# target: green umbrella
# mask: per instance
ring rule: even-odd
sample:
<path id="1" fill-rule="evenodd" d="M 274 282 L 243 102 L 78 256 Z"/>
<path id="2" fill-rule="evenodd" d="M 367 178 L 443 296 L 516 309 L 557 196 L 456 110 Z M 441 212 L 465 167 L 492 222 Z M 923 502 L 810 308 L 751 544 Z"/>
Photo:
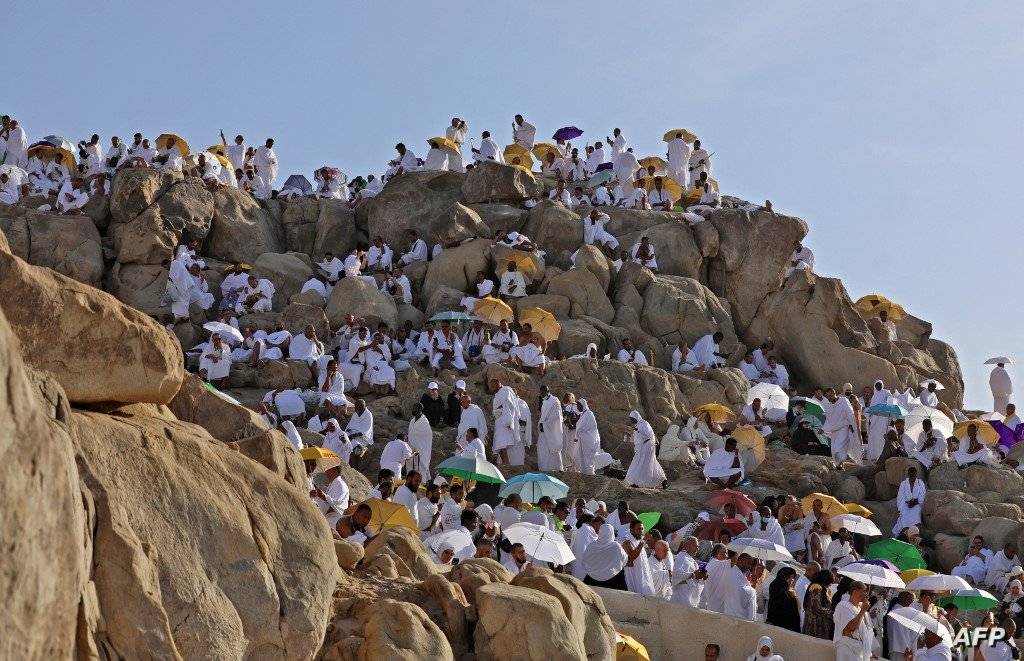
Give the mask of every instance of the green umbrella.
<path id="1" fill-rule="evenodd" d="M 816 400 L 805 397 L 792 397 L 790 400 L 790 405 L 791 409 L 796 403 L 801 403 L 804 408 L 804 413 L 815 416 L 824 421 L 825 415 L 824 410 Z"/>
<path id="2" fill-rule="evenodd" d="M 986 591 L 978 589 L 971 589 L 969 590 L 960 590 L 949 596 L 939 599 L 937 604 L 944 607 L 951 604 L 964 611 L 975 610 L 985 610 L 997 607 L 1001 602 L 992 595 Z"/>
<path id="3" fill-rule="evenodd" d="M 499 469 L 478 455 L 474 455 L 469 457 L 458 455 L 441 462 L 437 467 L 438 472 L 447 475 L 460 477 L 465 480 L 497 484 L 501 484 L 506 481 Z"/>
<path id="4" fill-rule="evenodd" d="M 654 527 L 660 520 L 662 516 L 660 512 L 646 512 L 638 514 L 638 519 L 642 522 L 644 531 L 648 531 L 654 528 Z"/>
<path id="5" fill-rule="evenodd" d="M 470 316 L 464 312 L 452 311 L 443 311 L 437 313 L 431 317 L 429 321 L 433 322 L 438 321 L 444 321 L 467 322 L 471 320 Z"/>
<path id="6" fill-rule="evenodd" d="M 870 560 L 888 560 L 897 566 L 902 571 L 910 569 L 924 569 L 927 565 L 917 548 L 910 544 L 892 538 L 888 538 L 871 544 L 867 549 L 866 558 Z"/>

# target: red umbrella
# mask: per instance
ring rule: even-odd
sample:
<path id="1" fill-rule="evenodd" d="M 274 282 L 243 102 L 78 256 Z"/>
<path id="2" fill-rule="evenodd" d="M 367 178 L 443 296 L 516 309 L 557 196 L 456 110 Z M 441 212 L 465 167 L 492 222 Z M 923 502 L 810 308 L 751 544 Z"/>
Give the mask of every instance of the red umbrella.
<path id="1" fill-rule="evenodd" d="M 729 502 L 734 505 L 738 514 L 744 517 L 757 510 L 757 506 L 753 500 L 744 493 L 731 489 L 722 489 L 711 494 L 708 501 L 709 505 L 720 510 Z"/>
<path id="2" fill-rule="evenodd" d="M 744 522 L 737 519 L 719 519 L 705 522 L 695 529 L 693 535 L 700 539 L 717 541 L 722 530 L 727 531 L 734 537 L 745 530 L 747 526 Z"/>

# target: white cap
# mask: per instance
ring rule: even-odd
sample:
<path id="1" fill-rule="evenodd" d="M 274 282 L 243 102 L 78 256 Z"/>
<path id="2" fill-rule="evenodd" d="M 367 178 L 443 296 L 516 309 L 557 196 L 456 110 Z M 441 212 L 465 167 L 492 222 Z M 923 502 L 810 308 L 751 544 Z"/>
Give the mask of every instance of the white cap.
<path id="1" fill-rule="evenodd" d="M 436 485 L 447 485 L 448 483 L 446 479 L 442 475 L 438 475 L 431 481 Z"/>
<path id="2" fill-rule="evenodd" d="M 461 389 L 465 390 L 466 388 L 466 383 L 465 381 L 460 379 L 455 382 L 455 388 L 457 389 Z"/>
<path id="3" fill-rule="evenodd" d="M 427 384 L 427 389 L 430 390 L 437 390 L 439 385 L 435 382 L 432 381 Z"/>

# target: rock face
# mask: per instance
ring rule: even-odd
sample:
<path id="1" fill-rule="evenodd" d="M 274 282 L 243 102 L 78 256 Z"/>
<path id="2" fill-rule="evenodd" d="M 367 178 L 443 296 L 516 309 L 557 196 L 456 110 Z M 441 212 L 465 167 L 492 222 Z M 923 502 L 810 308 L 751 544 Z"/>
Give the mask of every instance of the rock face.
<path id="1" fill-rule="evenodd" d="M 564 613 L 560 602 L 555 597 L 522 587 L 490 583 L 477 590 L 476 600 L 479 619 L 474 633 L 476 657 L 481 660 L 546 659 L 568 659 L 583 660 L 587 658 L 583 642 Z"/>
<path id="2" fill-rule="evenodd" d="M 264 253 L 255 260 L 251 274 L 259 278 L 267 278 L 275 285 L 276 291 L 272 303 L 274 312 L 278 312 L 283 310 L 291 297 L 300 292 L 304 283 L 313 277 L 313 269 L 308 256 L 301 253 L 289 252 L 287 253 Z"/>
<path id="3" fill-rule="evenodd" d="M 467 174 L 461 190 L 463 201 L 467 204 L 492 203 L 498 202 L 519 203 L 540 193 L 541 187 L 535 178 L 518 168 L 489 161 L 476 164 Z"/>
<path id="4" fill-rule="evenodd" d="M 365 319 L 370 328 L 375 328 L 381 320 L 393 328 L 397 324 L 398 310 L 393 298 L 360 278 L 343 278 L 333 289 L 325 311 L 331 326 L 336 328 L 343 324 L 345 315 L 350 313 L 359 318 Z"/>
<path id="5" fill-rule="evenodd" d="M 95 287 L 101 284 L 103 277 L 103 258 L 99 231 L 91 219 L 84 215 L 54 215 L 35 211 L 17 206 L 1 205 L 0 210 L 0 227 L 7 236 L 13 253 L 31 264 L 51 268 L 64 275 Z"/>
<path id="6" fill-rule="evenodd" d="M 284 253 L 285 244 L 280 226 L 274 224 L 268 211 L 259 205 L 257 201 L 246 193 L 234 188 L 223 188 L 213 194 L 213 208 L 211 229 L 202 253 L 222 261 L 254 263 L 259 256 L 265 253 Z"/>
<path id="7" fill-rule="evenodd" d="M 381 236 L 401 254 L 409 243 L 407 232 L 415 228 L 428 244 L 456 242 L 477 236 L 491 237 L 490 230 L 475 212 L 459 203 L 462 185 L 466 176 L 460 173 L 423 171 L 402 174 L 389 181 L 382 192 L 366 203 L 368 236 Z"/>
<path id="8" fill-rule="evenodd" d="M 363 633 L 365 640 L 359 650 L 359 660 L 364 661 L 388 659 L 415 661 L 419 659 L 436 659 L 440 661 L 454 660 L 452 649 L 440 628 L 417 605 L 388 599 L 381 602 L 372 609 L 367 608 Z"/>
<path id="9" fill-rule="evenodd" d="M 106 401 L 167 403 L 176 394 L 184 376 L 183 358 L 180 347 L 170 334 L 150 317 L 121 303 L 109 295 L 47 269 L 29 265 L 8 253 L 0 253 L 0 278 L 6 294 L 0 304 L 21 342 L 27 362 L 36 368 L 53 374 L 74 404 Z"/>

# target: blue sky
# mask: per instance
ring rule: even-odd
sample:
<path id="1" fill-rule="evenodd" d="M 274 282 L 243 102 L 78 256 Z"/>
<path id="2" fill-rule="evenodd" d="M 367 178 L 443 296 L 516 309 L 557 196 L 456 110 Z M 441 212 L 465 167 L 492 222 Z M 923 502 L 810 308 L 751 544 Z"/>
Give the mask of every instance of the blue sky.
<path id="1" fill-rule="evenodd" d="M 20 118 L 32 138 L 56 132 L 76 141 L 96 131 L 103 136 L 178 132 L 195 144 L 211 144 L 220 129 L 256 142 L 273 135 L 284 175 L 332 163 L 351 175 L 381 171 L 398 140 L 422 154 L 425 139 L 441 132 L 455 114 L 467 120 L 472 137 L 489 128 L 501 144 L 509 140 L 511 116 L 520 111 L 546 136 L 564 124 L 578 125 L 594 140 L 618 125 L 641 155 L 662 153 L 661 133 L 680 125 L 694 129 L 715 154 L 715 173 L 725 191 L 752 200 L 772 199 L 779 210 L 806 218 L 819 273 L 841 277 L 854 298 L 873 291 L 887 295 L 935 325 L 934 336 L 954 343 L 964 369 L 970 406 L 991 407 L 983 361 L 992 354 L 1016 354 L 1024 315 L 1017 299 L 1018 227 L 1022 204 L 1024 118 L 1024 2 L 695 3 L 673 2 L 500 2 L 276 3 L 252 0 L 243 4 L 181 1 L 171 11 L 164 3 L 102 2 L 11 3 L 4 11 L 10 28 L 0 44 L 5 80 L 0 108 Z"/>

